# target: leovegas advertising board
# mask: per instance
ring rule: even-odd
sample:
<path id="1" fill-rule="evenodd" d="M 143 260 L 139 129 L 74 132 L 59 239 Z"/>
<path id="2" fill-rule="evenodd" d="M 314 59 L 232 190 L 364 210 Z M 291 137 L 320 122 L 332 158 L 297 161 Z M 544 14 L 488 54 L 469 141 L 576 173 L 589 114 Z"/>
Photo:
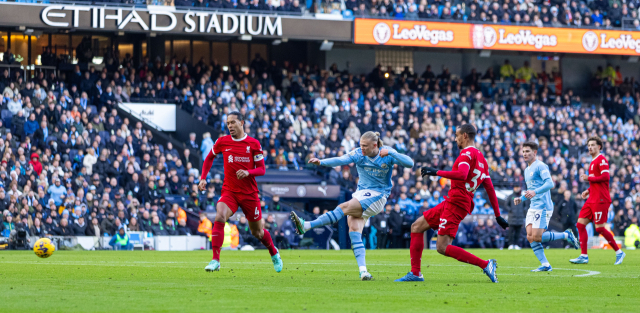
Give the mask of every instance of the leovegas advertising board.
<path id="1" fill-rule="evenodd" d="M 640 32 L 565 28 L 542 28 L 527 26 L 486 25 L 478 24 L 432 22 L 361 19 L 356 19 L 354 29 L 354 43 L 359 44 L 453 48 L 468 49 L 479 49 L 567 53 L 633 55 L 640 55 Z"/>
<path id="2" fill-rule="evenodd" d="M 375 44 L 386 45 L 409 46 L 439 47 L 448 48 L 473 48 L 470 24 L 458 23 L 423 22 L 409 21 L 383 20 L 361 19 L 355 19 L 354 34 L 354 42 L 357 44 Z"/>

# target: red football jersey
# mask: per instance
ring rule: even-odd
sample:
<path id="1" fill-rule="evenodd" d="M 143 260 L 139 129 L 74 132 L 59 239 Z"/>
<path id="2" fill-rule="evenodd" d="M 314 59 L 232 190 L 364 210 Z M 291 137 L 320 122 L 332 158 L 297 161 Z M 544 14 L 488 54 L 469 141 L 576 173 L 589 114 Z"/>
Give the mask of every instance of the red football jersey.
<path id="1" fill-rule="evenodd" d="M 589 192 L 589 196 L 586 203 L 612 203 L 610 196 L 609 189 L 609 180 L 601 182 L 590 182 Z M 607 159 L 601 154 L 600 154 L 594 158 L 590 164 L 588 177 L 597 177 L 603 175 L 603 173 L 609 173 L 609 167 Z"/>
<path id="2" fill-rule="evenodd" d="M 479 186 L 481 186 L 484 180 L 489 177 L 488 169 L 488 165 L 483 155 L 479 150 L 472 146 L 470 146 L 462 150 L 460 154 L 454 163 L 452 171 L 457 171 L 461 164 L 467 164 L 469 167 L 469 171 L 465 180 L 451 180 L 451 189 L 448 194 L 450 203 L 467 210 L 469 214 L 473 211 L 474 207 L 473 197 L 476 190 Z"/>
<path id="3" fill-rule="evenodd" d="M 249 170 L 255 168 L 255 163 L 263 159 L 263 152 L 259 141 L 247 135 L 241 139 L 234 139 L 230 134 L 219 138 L 214 144 L 212 151 L 215 156 L 222 154 L 224 159 L 224 178 L 222 190 L 246 194 L 257 193 L 258 189 L 255 177 L 251 176 L 238 180 L 236 173 L 239 170 Z"/>

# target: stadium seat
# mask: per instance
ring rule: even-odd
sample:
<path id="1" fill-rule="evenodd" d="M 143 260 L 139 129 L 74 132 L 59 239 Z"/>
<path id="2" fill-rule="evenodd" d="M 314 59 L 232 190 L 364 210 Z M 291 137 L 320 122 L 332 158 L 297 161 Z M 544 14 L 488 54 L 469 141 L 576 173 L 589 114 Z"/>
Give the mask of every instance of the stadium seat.
<path id="1" fill-rule="evenodd" d="M 139 232 L 129 232 L 128 234 L 130 243 L 134 246 L 134 250 L 144 250 L 143 237 L 144 239 L 143 233 Z"/>
<path id="2" fill-rule="evenodd" d="M 4 121 L 7 118 L 12 118 L 13 116 L 12 112 L 6 109 L 3 109 L 0 114 L 1 117 Z"/>
<path id="3" fill-rule="evenodd" d="M 110 133 L 107 131 L 101 131 L 97 134 L 101 137 L 102 143 L 106 143 L 108 142 L 110 137 Z"/>
<path id="4" fill-rule="evenodd" d="M 73 162 L 73 161 L 78 154 L 78 150 L 74 149 L 70 149 L 69 153 L 69 157 L 72 162 Z"/>
<path id="5" fill-rule="evenodd" d="M 48 136 L 45 141 L 45 144 L 48 146 L 51 141 L 55 141 L 53 142 L 57 141 L 57 137 L 53 136 Z"/>

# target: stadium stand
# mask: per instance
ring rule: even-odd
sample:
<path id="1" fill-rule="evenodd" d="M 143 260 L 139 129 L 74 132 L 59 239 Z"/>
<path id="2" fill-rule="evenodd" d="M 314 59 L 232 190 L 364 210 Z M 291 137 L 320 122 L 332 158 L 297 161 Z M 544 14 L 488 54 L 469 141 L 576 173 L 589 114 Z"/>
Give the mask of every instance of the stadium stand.
<path id="1" fill-rule="evenodd" d="M 640 1 L 613 1 L 597 0 L 584 2 L 580 1 L 503 0 L 497 1 L 465 0 L 450 1 L 430 0 L 367 0 L 363 1 L 355 0 L 330 1 L 326 0 L 317 1 L 281 0 L 264 1 L 254 0 L 174 0 L 116 0 L 112 1 L 75 1 L 80 2 L 137 5 L 167 5 L 179 8 L 196 8 L 204 10 L 274 12 L 278 14 L 303 14 L 314 13 L 337 14 L 349 18 L 390 18 L 398 20 L 438 20 L 455 22 L 488 23 L 511 25 L 531 25 L 553 27 L 577 27 L 610 29 L 622 27 L 626 29 L 639 30 L 640 26 L 638 11 L 640 7 Z"/>
<path id="2" fill-rule="evenodd" d="M 613 206 L 609 219 L 615 234 L 620 236 L 640 213 L 640 159 L 637 154 L 640 137 L 640 87 L 634 79 L 621 77 L 620 70 L 609 65 L 598 69 L 585 93 L 563 92 L 561 75 L 557 71 L 536 73 L 526 65 L 515 69 L 509 62 L 461 77 L 436 64 L 417 74 L 408 68 L 401 72 L 377 67 L 368 73 L 350 73 L 334 64 L 327 70 L 301 64 L 268 62 L 257 54 L 245 73 L 238 64 L 224 69 L 218 62 L 201 60 L 194 64 L 182 56 L 175 56 L 166 62 L 147 59 L 135 68 L 130 55 L 120 56 L 118 51 L 108 50 L 104 55 L 104 70 L 81 71 L 79 66 L 65 76 L 41 70 L 34 78 L 21 77 L 21 72 L 1 69 L 0 86 L 2 93 L 0 203 L 3 219 L 0 230 L 5 238 L 19 223 L 33 234 L 41 233 L 32 226 L 42 224 L 45 233 L 82 235 L 95 230 L 78 221 L 81 216 L 89 226 L 97 218 L 100 233 L 114 234 L 121 225 L 154 232 L 162 225 L 183 225 L 178 220 L 179 208 L 166 199 L 180 195 L 187 199 L 183 208 L 195 214 L 213 209 L 221 184 L 220 171 L 210 173 L 210 189 L 203 193 L 197 191 L 200 161 L 195 155 L 206 153 L 217 138 L 225 133 L 225 114 L 237 110 L 246 115 L 246 132 L 262 142 L 268 168 L 284 171 L 313 170 L 350 193 L 355 190 L 358 175 L 353 167 L 317 169 L 306 164 L 313 155 L 322 158 L 342 155 L 357 147 L 360 134 L 370 130 L 381 132 L 385 144 L 411 156 L 417 162 L 414 169 L 397 168 L 387 214 L 379 216 L 406 233 L 415 215 L 440 203 L 449 190 L 446 180 L 425 180 L 416 173 L 423 164 L 449 169 L 459 150 L 452 141 L 455 127 L 468 120 L 478 128 L 477 141 L 491 166 L 493 184 L 507 191 L 522 185 L 525 164 L 519 155 L 519 145 L 526 140 L 539 141 L 542 158 L 549 164 L 557 187 L 553 191 L 555 204 L 573 200 L 579 209 L 583 201 L 574 197 L 589 186 L 577 179 L 590 160 L 585 147 L 588 136 L 599 136 L 606 140 L 605 150 L 611 162 Z M 623 18 L 637 19 L 638 1 L 609 5 L 608 0 L 585 3 L 525 1 L 502 2 L 460 1 L 350 1 L 306 3 L 301 5 L 311 12 L 348 12 L 357 17 L 387 17 L 399 19 L 433 19 L 589 27 L 620 27 Z M 171 143 L 159 143 L 153 132 L 140 122 L 134 122 L 117 109 L 120 102 L 151 102 L 174 103 L 211 129 L 207 137 L 190 139 L 185 150 L 178 151 Z M 251 3 L 224 1 L 175 1 L 176 6 L 303 13 L 298 1 L 263 4 L 256 0 Z M 461 229 L 460 244 L 500 247 L 506 235 L 490 223 L 474 222 Z M 48 49 L 42 55 L 42 65 L 58 67 L 58 57 Z M 275 211 L 292 209 L 265 198 L 263 211 Z M 494 237 L 478 238 L 478 226 L 497 229 Z M 490 213 L 479 197 L 473 213 L 481 216 Z M 11 51 L 5 51 L 4 63 L 13 63 Z M 371 233 L 381 223 L 372 220 Z M 571 197 L 563 201 L 566 190 Z"/>

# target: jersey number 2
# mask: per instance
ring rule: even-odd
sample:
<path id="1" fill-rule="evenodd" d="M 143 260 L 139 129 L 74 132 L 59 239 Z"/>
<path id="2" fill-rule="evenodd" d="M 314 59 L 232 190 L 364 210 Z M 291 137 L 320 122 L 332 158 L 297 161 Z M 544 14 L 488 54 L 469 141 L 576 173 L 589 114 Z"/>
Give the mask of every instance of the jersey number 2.
<path id="1" fill-rule="evenodd" d="M 481 170 L 475 169 L 473 170 L 473 174 L 475 174 L 475 176 L 473 176 L 471 180 L 473 184 L 473 186 L 472 186 L 468 183 L 465 184 L 467 191 L 471 192 L 475 192 L 478 186 L 478 179 L 480 178 L 481 181 L 485 179 L 487 176 L 484 174 L 479 171 Z"/>

